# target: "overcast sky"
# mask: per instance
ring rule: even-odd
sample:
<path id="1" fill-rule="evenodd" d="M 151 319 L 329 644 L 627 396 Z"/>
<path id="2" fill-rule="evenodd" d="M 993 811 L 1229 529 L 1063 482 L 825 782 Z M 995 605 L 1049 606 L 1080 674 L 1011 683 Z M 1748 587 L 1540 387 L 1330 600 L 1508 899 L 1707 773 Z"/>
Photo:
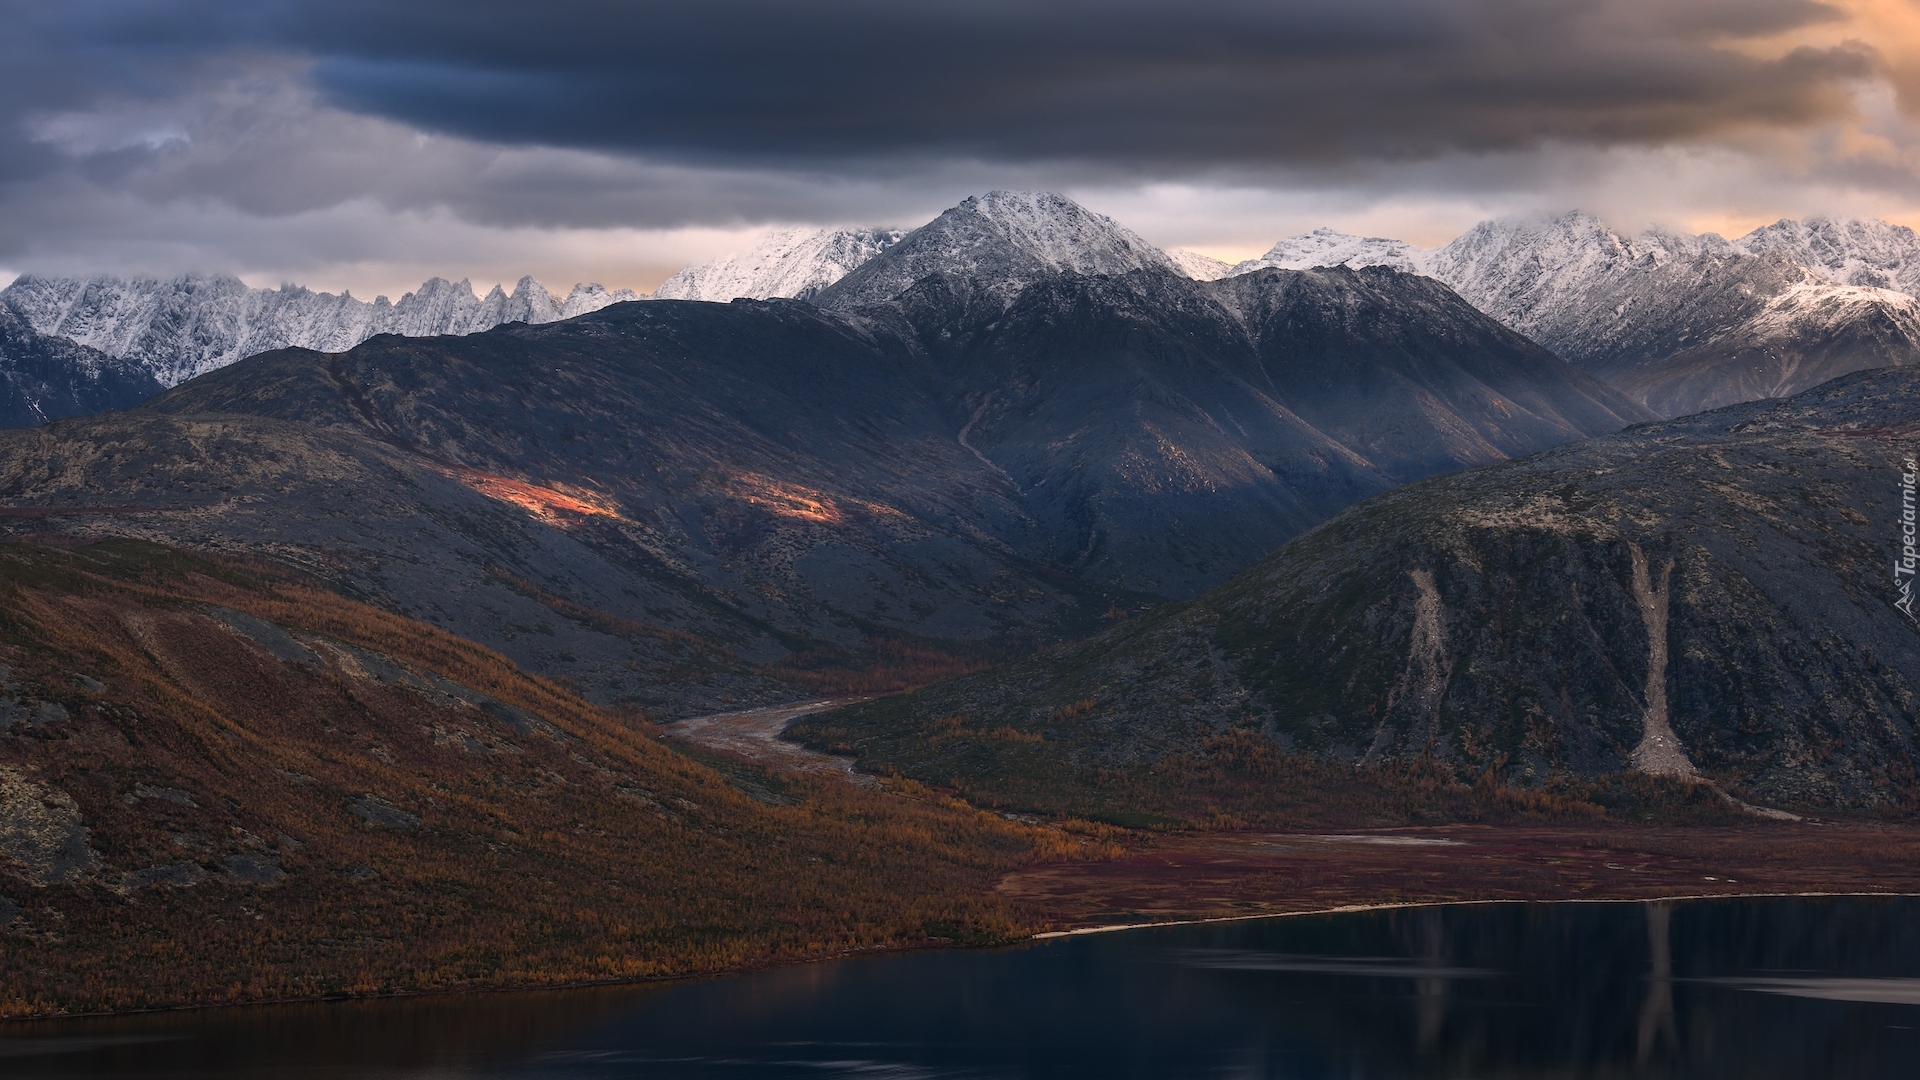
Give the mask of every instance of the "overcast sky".
<path id="1" fill-rule="evenodd" d="M 1879 216 L 1920 226 L 1920 0 L 953 0 L 249 0 L 0 0 L 0 281 L 15 272 L 238 273 L 250 282 L 396 294 L 435 274 L 489 284 L 531 272 L 558 290 L 582 279 L 647 290 L 678 267 L 743 245 L 772 223 L 918 225 L 967 195 L 997 187 L 1059 189 L 1161 244 L 1239 259 L 1316 225 L 1438 244 L 1489 215 L 1584 207 L 1629 230 L 1654 222 L 1733 235 L 1782 216 Z"/>

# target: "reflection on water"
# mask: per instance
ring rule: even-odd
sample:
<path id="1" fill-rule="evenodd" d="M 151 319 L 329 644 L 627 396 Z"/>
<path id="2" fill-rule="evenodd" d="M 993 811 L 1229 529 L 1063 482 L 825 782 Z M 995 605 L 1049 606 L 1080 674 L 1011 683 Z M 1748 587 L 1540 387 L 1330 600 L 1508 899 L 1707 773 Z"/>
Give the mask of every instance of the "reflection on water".
<path id="1" fill-rule="evenodd" d="M 1649 959 L 1648 985 L 1639 1019 L 1637 1062 L 1644 1066 L 1652 1060 L 1656 1047 L 1662 1038 L 1670 1052 L 1679 1050 L 1673 993 L 1673 981 L 1670 942 L 1671 907 L 1666 902 L 1651 902 L 1643 905 L 1646 917 Z"/>
<path id="2" fill-rule="evenodd" d="M 430 1078 L 1147 1077 L 1447 1078 L 1456 1077 L 1913 1077 L 1920 1053 L 1920 900 L 1855 898 L 1699 901 L 1639 904 L 1498 904 L 1358 913 L 1089 936 L 1005 950 L 880 957 L 665 986 L 235 1010 L 0 1027 L 0 1077 Z"/>

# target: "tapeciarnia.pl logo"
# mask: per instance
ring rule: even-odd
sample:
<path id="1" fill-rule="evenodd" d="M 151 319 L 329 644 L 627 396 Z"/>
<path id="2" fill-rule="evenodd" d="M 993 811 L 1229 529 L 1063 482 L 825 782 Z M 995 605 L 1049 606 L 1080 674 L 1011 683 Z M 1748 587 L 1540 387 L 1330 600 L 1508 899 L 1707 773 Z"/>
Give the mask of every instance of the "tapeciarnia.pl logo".
<path id="1" fill-rule="evenodd" d="M 1916 551 L 1916 478 L 1920 470 L 1913 458 L 1904 460 L 1901 478 L 1901 555 L 1894 566 L 1894 581 L 1899 596 L 1893 605 L 1911 619 L 1920 622 L 1915 615 L 1913 585 L 1917 567 L 1920 563 L 1920 551 Z"/>

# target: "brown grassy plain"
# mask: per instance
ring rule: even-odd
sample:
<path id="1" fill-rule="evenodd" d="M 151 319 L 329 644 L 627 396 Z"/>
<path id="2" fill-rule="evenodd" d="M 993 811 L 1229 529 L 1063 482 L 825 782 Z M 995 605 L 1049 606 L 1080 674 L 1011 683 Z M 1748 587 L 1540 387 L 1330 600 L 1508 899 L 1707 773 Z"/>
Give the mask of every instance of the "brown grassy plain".
<path id="1" fill-rule="evenodd" d="M 1013 869 L 1001 879 L 997 891 L 1058 930 L 1141 923 L 1276 915 L 1355 906 L 1501 900 L 1634 900 L 1676 897 L 1795 893 L 1875 893 L 1920 895 L 1920 827 L 1905 824 L 1756 822 L 1726 825 L 1656 826 L 1601 822 L 1413 827 L 1387 830 L 1191 833 L 1132 836 L 1123 856 L 1096 863 L 1057 864 Z"/>

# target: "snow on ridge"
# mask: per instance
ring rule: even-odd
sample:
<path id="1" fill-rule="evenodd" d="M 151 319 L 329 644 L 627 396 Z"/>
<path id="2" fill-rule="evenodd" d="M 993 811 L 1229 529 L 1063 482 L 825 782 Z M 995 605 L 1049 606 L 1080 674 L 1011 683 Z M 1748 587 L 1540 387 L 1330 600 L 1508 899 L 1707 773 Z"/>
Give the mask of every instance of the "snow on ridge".
<path id="1" fill-rule="evenodd" d="M 919 243 L 886 278 L 901 288 L 933 272 L 989 280 L 1003 287 L 1036 268 L 1090 274 L 1122 273 L 1149 267 L 1177 272 L 1200 281 L 1224 276 L 1227 265 L 1194 252 L 1165 253 L 1116 222 L 1055 193 L 996 190 L 968 198 L 920 229 L 793 227 L 770 231 L 751 247 L 679 271 L 652 294 L 653 299 L 728 301 L 733 299 L 812 298 L 905 240 L 919 237 Z M 988 254 L 982 244 L 998 249 Z"/>
<path id="2" fill-rule="evenodd" d="M 1830 331 L 1870 316 L 1888 319 L 1911 340 L 1920 340 L 1920 301 L 1910 293 L 1872 286 L 1856 285 L 1837 285 L 1825 280 L 1813 280 L 1795 283 L 1769 299 L 1763 311 L 1749 323 L 1755 335 Z"/>
<path id="3" fill-rule="evenodd" d="M 1784 219 L 1754 230 L 1732 243 L 1741 249 L 1756 254 L 1777 250 L 1836 284 L 1891 289 L 1920 296 L 1920 237 L 1913 229 L 1875 219 L 1835 219 L 1816 217 L 1800 220 Z"/>
<path id="4" fill-rule="evenodd" d="M 919 283 L 937 275 L 976 297 L 995 297 L 1007 302 L 1031 283 L 1061 272 L 1092 276 L 1120 275 L 1145 269 L 1181 274 L 1171 257 L 1118 223 L 1056 193 L 997 190 L 963 200 L 824 291 L 819 300 L 825 306 L 852 307 L 892 301 Z"/>
<path id="5" fill-rule="evenodd" d="M 1091 211 L 1056 193 L 998 190 L 966 199 L 935 222 L 957 215 L 972 215 L 990 224 L 1017 249 L 1052 270 L 1089 274 L 1116 274 L 1145 268 L 1174 269 L 1173 263 L 1165 253 L 1109 217 Z"/>
<path id="6" fill-rule="evenodd" d="M 112 277 L 50 278 L 27 274 L 0 291 L 0 301 L 38 333 L 62 337 L 147 367 L 163 385 L 171 386 L 252 355 L 288 346 L 340 352 L 380 333 L 420 336 L 474 333 L 508 322 L 547 323 L 638 297 L 629 289 L 610 292 L 598 284 L 577 284 L 564 300 L 553 297 L 534 277 L 523 277 L 510 293 L 498 285 L 483 298 L 475 295 L 470 282 L 433 278 L 395 304 L 382 295 L 371 302 L 286 284 L 276 289 L 254 289 L 227 275 L 190 275 L 169 279 Z"/>
<path id="7" fill-rule="evenodd" d="M 1323 227 L 1306 234 L 1282 239 L 1261 257 L 1236 264 L 1228 272 L 1235 276 L 1269 268 L 1302 270 L 1325 266 L 1347 266 L 1357 268 L 1377 265 L 1412 273 L 1422 273 L 1422 259 L 1428 253 L 1402 240 L 1374 237 L 1359 237 Z"/>
<path id="8" fill-rule="evenodd" d="M 678 271 L 654 292 L 651 298 L 723 302 L 735 299 L 809 298 L 905 237 L 905 231 L 879 228 L 825 228 L 791 227 L 770 232 L 751 248 Z"/>
<path id="9" fill-rule="evenodd" d="M 1233 266 L 1217 259 L 1184 249 L 1171 249 L 1164 252 L 1176 269 L 1189 278 L 1199 281 L 1212 281 L 1231 275 Z"/>

